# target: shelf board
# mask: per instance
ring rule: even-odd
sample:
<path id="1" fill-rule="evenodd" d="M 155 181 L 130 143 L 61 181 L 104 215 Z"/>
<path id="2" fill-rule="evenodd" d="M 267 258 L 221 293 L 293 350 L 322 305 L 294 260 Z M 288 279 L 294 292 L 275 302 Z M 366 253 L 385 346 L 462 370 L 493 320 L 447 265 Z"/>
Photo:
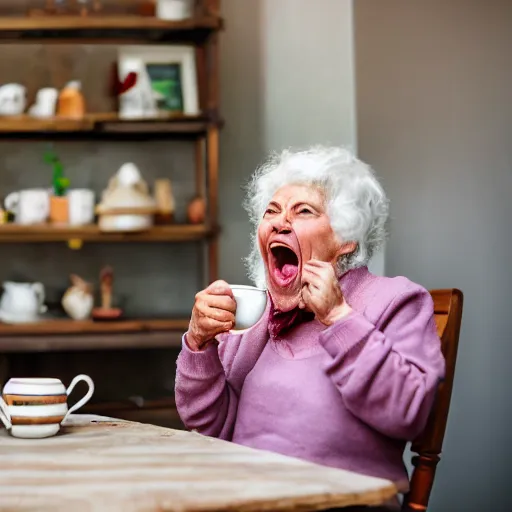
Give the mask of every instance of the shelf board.
<path id="1" fill-rule="evenodd" d="M 151 42 L 191 42 L 203 40 L 213 31 L 222 29 L 223 25 L 222 18 L 210 16 L 177 21 L 164 20 L 153 17 L 135 16 L 94 15 L 84 16 L 53 15 L 53 16 L 0 17 L 0 43 L 9 41 L 24 42 L 32 42 L 40 40 L 51 40 L 56 42 L 73 39 L 98 42 L 144 41 Z"/>
<path id="2" fill-rule="evenodd" d="M 29 324 L 8 324 L 0 323 L 0 353 L 11 352 L 42 352 L 65 351 L 140 349 L 157 348 L 177 348 L 181 346 L 181 337 L 188 327 L 189 319 L 161 319 L 129 320 L 109 322 L 79 321 L 68 319 L 51 319 Z"/>
<path id="3" fill-rule="evenodd" d="M 61 138 L 104 138 L 142 136 L 148 137 L 197 136 L 205 134 L 210 126 L 219 126 L 220 123 L 215 123 L 203 116 L 187 116 L 183 115 L 163 116 L 152 119 L 138 119 L 128 120 L 119 118 L 118 113 L 96 113 L 87 115 L 82 119 L 70 119 L 57 117 L 44 119 L 35 118 L 27 115 L 13 116 L 0 116 L 0 138 L 38 138 L 50 135 Z"/>
<path id="4" fill-rule="evenodd" d="M 130 233 L 105 233 L 100 231 L 97 225 L 77 226 L 61 226 L 49 224 L 33 225 L 26 226 L 11 223 L 0 225 L 0 243 L 33 243 L 66 242 L 73 240 L 101 243 L 120 242 L 146 243 L 153 242 L 182 242 L 197 241 L 209 238 L 215 234 L 216 230 L 211 229 L 204 225 L 175 224 L 155 226 L 146 231 Z"/>
<path id="5" fill-rule="evenodd" d="M 49 334 L 54 335 L 82 334 L 111 333 L 125 333 L 161 331 L 172 331 L 176 330 L 184 332 L 188 326 L 189 319 L 134 319 L 114 321 L 104 321 L 61 319 L 49 319 L 38 322 L 21 324 L 7 324 L 0 322 L 0 337 L 11 335 L 28 335 L 33 336 Z"/>

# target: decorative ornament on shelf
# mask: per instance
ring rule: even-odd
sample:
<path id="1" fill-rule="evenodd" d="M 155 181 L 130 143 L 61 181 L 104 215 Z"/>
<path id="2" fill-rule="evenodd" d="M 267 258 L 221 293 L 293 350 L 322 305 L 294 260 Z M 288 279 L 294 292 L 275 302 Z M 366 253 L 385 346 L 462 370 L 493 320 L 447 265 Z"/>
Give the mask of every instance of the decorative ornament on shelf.
<path id="1" fill-rule="evenodd" d="M 194 13 L 194 0 L 156 0 L 156 14 L 158 18 L 163 19 L 176 21 L 191 18 Z"/>
<path id="2" fill-rule="evenodd" d="M 118 66 L 118 85 L 119 117 L 123 119 L 153 118 L 158 116 L 157 105 L 154 92 L 152 88 L 150 79 L 145 65 L 142 59 L 137 57 L 128 57 L 120 59 Z"/>
<path id="3" fill-rule="evenodd" d="M 101 307 L 92 309 L 92 316 L 94 320 L 116 320 L 122 316 L 122 310 L 119 308 L 112 308 L 112 301 L 114 276 L 112 267 L 106 266 L 101 269 L 100 277 Z"/>
<path id="4" fill-rule="evenodd" d="M 205 221 L 206 209 L 206 203 L 203 197 L 199 196 L 191 200 L 187 208 L 187 218 L 189 223 L 194 224 L 201 224 Z"/>
<path id="5" fill-rule="evenodd" d="M 20 84 L 14 83 L 11 83 L 0 86 L 0 116 L 16 116 L 24 113 L 26 106 L 26 87 Z"/>
<path id="6" fill-rule="evenodd" d="M 51 149 L 45 152 L 44 157 L 44 161 L 53 166 L 52 181 L 53 194 L 50 197 L 50 221 L 54 223 L 64 224 L 68 222 L 69 215 L 68 211 L 69 209 L 68 200 L 66 194 L 70 184 L 70 180 L 64 176 L 63 166 L 57 154 Z"/>
<path id="7" fill-rule="evenodd" d="M 29 108 L 28 113 L 30 116 L 40 118 L 50 118 L 55 116 L 58 97 L 59 93 L 57 89 L 48 87 L 38 89 L 34 104 Z"/>
<path id="8" fill-rule="evenodd" d="M 83 119 L 86 111 L 85 99 L 81 91 L 81 81 L 72 81 L 67 83 L 60 93 L 59 95 L 57 109 L 57 115 L 60 117 L 72 119 Z"/>
<path id="9" fill-rule="evenodd" d="M 142 178 L 139 170 L 133 163 L 129 162 L 122 165 L 118 171 L 109 181 L 107 189 L 103 191 L 101 203 L 96 208 L 99 219 L 99 230 L 107 232 L 116 232 L 143 231 L 152 227 L 157 209 L 155 201 L 150 195 L 147 183 Z"/>
<path id="10" fill-rule="evenodd" d="M 64 310 L 69 316 L 75 320 L 84 320 L 90 317 L 94 305 L 93 288 L 91 284 L 85 281 L 77 275 L 73 274 L 70 277 L 72 285 L 65 293 L 62 299 L 62 306 Z"/>
<path id="11" fill-rule="evenodd" d="M 156 224 L 170 224 L 174 220 L 175 206 L 175 199 L 172 190 L 172 184 L 170 179 L 159 179 L 155 181 L 154 192 L 155 200 L 157 204 L 158 211 L 155 217 Z"/>

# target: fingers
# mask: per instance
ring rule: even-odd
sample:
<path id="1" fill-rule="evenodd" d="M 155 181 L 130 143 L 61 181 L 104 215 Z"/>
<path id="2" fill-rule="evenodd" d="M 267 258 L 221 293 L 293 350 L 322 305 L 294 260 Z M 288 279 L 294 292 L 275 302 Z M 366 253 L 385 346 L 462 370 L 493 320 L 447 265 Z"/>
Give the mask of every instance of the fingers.
<path id="1" fill-rule="evenodd" d="M 229 285 L 226 281 L 221 280 L 217 280 L 209 285 L 204 291 L 205 292 L 210 295 L 227 295 L 234 298 L 233 293 Z"/>
<path id="2" fill-rule="evenodd" d="M 325 279 L 322 275 L 312 270 L 305 266 L 304 267 L 302 273 L 302 281 L 303 285 L 307 286 L 311 286 L 319 290 L 322 288 Z"/>
<path id="3" fill-rule="evenodd" d="M 203 317 L 213 319 L 222 322 L 234 322 L 235 317 L 234 312 L 229 310 L 213 307 L 204 302 L 199 302 L 196 309 L 200 316 Z"/>

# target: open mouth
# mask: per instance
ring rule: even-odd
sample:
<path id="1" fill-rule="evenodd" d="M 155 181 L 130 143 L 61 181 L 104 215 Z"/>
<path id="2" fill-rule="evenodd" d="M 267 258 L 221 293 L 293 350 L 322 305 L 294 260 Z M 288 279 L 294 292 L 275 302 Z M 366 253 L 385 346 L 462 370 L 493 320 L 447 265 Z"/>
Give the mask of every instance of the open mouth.
<path id="1" fill-rule="evenodd" d="M 280 243 L 274 243 L 270 245 L 270 250 L 272 257 L 272 274 L 277 283 L 281 286 L 285 286 L 291 283 L 297 275 L 299 270 L 299 260 L 297 255 L 291 248 Z"/>

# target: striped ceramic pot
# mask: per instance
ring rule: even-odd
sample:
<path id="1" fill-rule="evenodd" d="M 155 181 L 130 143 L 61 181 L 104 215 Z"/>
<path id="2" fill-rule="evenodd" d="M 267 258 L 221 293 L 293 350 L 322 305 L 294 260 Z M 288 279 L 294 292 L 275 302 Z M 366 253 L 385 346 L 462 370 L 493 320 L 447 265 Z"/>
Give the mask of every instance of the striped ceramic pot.
<path id="1" fill-rule="evenodd" d="M 4 387 L 2 397 L 0 401 L 0 418 L 13 437 L 28 438 L 41 438 L 55 435 L 59 430 L 61 424 L 67 415 L 81 407 L 90 399 L 94 392 L 94 383 L 88 375 L 77 375 L 67 389 L 59 379 L 51 378 L 11 378 Z M 85 381 L 88 385 L 89 389 L 85 396 L 68 410 L 67 398 L 79 381 Z"/>

